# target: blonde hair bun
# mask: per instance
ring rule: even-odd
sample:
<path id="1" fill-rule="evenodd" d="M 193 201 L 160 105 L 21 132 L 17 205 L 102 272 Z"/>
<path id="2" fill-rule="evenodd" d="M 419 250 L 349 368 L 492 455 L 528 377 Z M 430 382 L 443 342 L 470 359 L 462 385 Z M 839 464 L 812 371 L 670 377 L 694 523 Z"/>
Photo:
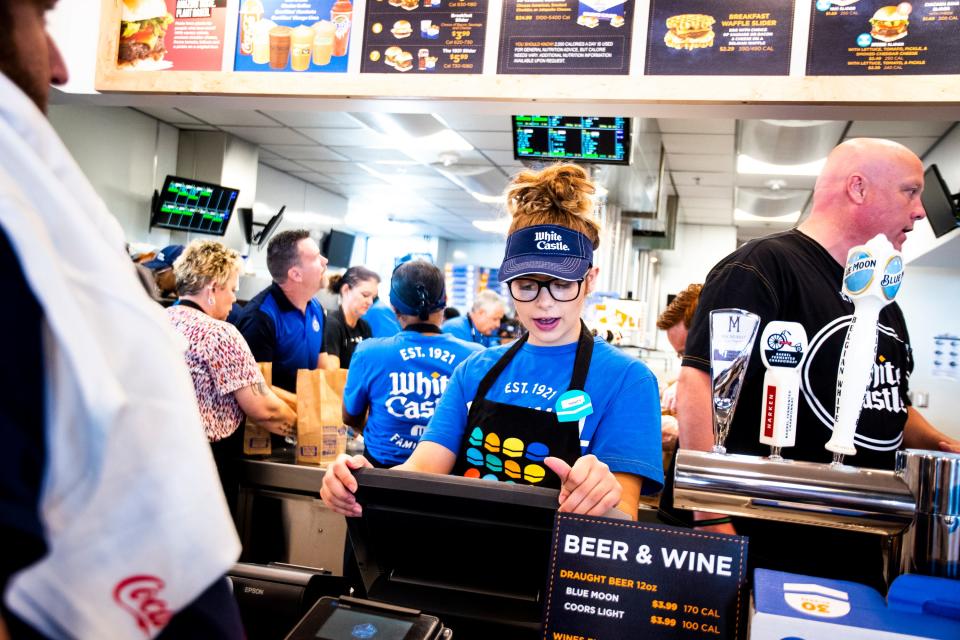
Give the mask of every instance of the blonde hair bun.
<path id="1" fill-rule="evenodd" d="M 507 207 L 512 217 L 509 233 L 529 227 L 550 224 L 558 225 L 580 232 L 590 239 L 595 251 L 600 245 L 600 226 L 593 214 L 595 204 L 591 196 L 597 191 L 586 170 L 578 165 L 569 163 L 558 163 L 538 171 L 524 170 L 514 177 L 506 191 Z"/>

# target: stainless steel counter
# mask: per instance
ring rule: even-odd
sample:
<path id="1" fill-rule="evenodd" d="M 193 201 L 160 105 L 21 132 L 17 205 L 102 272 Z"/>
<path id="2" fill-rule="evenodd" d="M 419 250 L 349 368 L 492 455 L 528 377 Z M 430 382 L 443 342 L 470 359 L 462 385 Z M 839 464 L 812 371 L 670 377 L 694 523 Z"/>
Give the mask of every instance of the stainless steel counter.
<path id="1" fill-rule="evenodd" d="M 335 575 L 342 575 L 344 546 L 346 538 L 346 523 L 344 517 L 330 510 L 318 496 L 325 468 L 320 466 L 296 464 L 293 448 L 288 448 L 262 459 L 244 459 L 241 463 L 241 483 L 237 508 L 237 527 L 243 546 L 241 561 L 259 563 L 280 562 L 331 571 Z"/>

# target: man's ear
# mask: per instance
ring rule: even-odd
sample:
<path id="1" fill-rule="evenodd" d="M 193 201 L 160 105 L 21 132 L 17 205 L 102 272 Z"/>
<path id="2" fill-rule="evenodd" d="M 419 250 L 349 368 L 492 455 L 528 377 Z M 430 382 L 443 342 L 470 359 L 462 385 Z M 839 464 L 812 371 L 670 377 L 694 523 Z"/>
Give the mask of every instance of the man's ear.
<path id="1" fill-rule="evenodd" d="M 287 281 L 302 282 L 302 275 L 298 266 L 293 266 L 288 269 L 287 276 Z"/>
<path id="2" fill-rule="evenodd" d="M 847 178 L 846 185 L 846 191 L 849 198 L 857 204 L 861 204 L 865 201 L 867 188 L 866 179 L 860 174 L 854 173 Z"/>

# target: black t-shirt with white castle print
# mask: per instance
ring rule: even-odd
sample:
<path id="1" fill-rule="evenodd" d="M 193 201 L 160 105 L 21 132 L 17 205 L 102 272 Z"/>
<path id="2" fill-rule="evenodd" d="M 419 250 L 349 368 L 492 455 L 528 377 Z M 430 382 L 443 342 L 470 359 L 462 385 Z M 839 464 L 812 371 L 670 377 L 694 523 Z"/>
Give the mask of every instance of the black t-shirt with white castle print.
<path id="1" fill-rule="evenodd" d="M 720 308 L 740 308 L 760 315 L 760 333 L 771 320 L 799 322 L 805 327 L 809 343 L 801 377 L 801 399 L 798 414 L 796 446 L 782 451 L 785 458 L 815 462 L 831 462 L 832 454 L 823 447 L 831 435 L 835 406 L 837 372 L 843 344 L 855 307 L 841 296 L 843 269 L 821 245 L 795 229 L 747 243 L 716 265 L 707 277 L 685 347 L 684 365 L 710 372 L 709 311 Z M 856 456 L 846 456 L 846 463 L 863 467 L 893 469 L 896 450 L 901 447 L 908 403 L 908 379 L 914 365 L 905 322 L 900 308 L 893 302 L 880 312 L 876 359 L 855 435 Z M 761 341 L 758 335 L 726 445 L 731 453 L 767 455 L 770 449 L 758 442 L 762 411 L 764 366 L 760 355 Z"/>

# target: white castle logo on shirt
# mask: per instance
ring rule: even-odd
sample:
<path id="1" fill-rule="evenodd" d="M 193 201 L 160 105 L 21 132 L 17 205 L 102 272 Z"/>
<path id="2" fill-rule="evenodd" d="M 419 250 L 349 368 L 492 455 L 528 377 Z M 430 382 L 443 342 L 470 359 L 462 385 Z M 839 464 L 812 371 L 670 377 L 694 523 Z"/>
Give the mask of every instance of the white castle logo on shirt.
<path id="1" fill-rule="evenodd" d="M 553 231 L 547 231 L 545 232 L 535 232 L 534 238 L 538 250 L 555 250 L 570 251 L 569 246 L 563 242 L 563 237 L 559 234 Z"/>
<path id="2" fill-rule="evenodd" d="M 426 375 L 418 370 L 417 372 L 392 372 L 388 373 L 391 383 L 390 395 L 385 402 L 385 407 L 390 414 L 396 417 L 411 419 L 429 419 L 435 411 L 436 403 L 445 390 L 449 379 L 447 375 L 441 375 L 436 372 Z"/>

